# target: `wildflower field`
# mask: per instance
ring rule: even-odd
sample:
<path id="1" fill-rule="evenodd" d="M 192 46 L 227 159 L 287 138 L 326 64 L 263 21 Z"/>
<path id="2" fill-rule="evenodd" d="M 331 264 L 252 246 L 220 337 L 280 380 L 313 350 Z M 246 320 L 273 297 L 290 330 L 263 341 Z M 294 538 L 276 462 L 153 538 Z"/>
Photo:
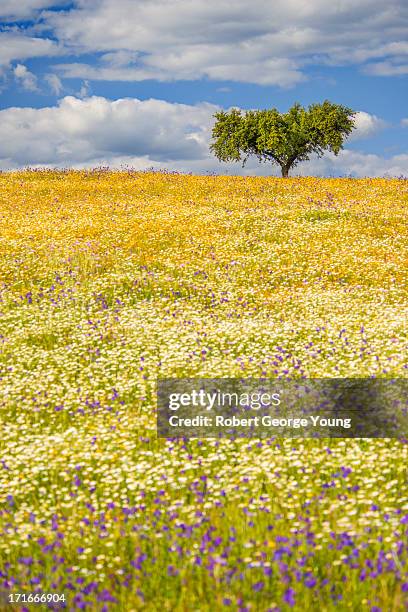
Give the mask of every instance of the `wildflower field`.
<path id="1" fill-rule="evenodd" d="M 161 377 L 408 377 L 408 335 L 407 330 L 408 180 L 213 177 L 97 169 L 92 171 L 26 171 L 0 174 L 0 392 L 0 609 L 43 609 L 61 604 L 8 604 L 9 593 L 65 593 L 67 609 L 128 611 L 303 610 L 400 611 L 408 606 L 408 440 L 372 439 L 167 440 L 156 437 L 156 378 Z"/>

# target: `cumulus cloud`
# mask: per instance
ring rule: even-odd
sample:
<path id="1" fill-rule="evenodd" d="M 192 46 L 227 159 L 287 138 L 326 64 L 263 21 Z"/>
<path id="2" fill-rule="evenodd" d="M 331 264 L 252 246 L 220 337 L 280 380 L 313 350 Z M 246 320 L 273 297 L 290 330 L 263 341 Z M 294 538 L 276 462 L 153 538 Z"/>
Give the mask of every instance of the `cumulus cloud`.
<path id="1" fill-rule="evenodd" d="M 206 156 L 209 137 L 210 117 L 218 107 L 205 103 L 194 105 L 174 104 L 159 100 L 122 99 L 111 101 L 101 97 L 91 97 L 83 100 L 67 95 L 57 106 L 39 109 L 27 108 L 10 108 L 0 111 L 0 158 L 10 160 L 14 166 L 31 164 L 62 165 L 84 163 L 101 158 L 107 159 L 123 156 L 145 157 L 155 161 L 169 163 L 182 159 L 188 160 L 201 159 Z"/>
<path id="2" fill-rule="evenodd" d="M 285 87 L 290 87 L 305 80 L 308 66 L 358 64 L 369 74 L 384 76 L 406 74 L 408 49 L 407 36 L 408 6 L 400 0 L 368 0 L 333 2 L 322 0 L 273 0 L 235 0 L 233 8 L 230 1 L 182 0 L 77 0 L 73 3 L 66 0 L 2 0 L 0 7 L 0 18 L 4 21 L 41 18 L 32 33 L 51 32 L 54 40 L 30 36 L 29 31 L 12 29 L 0 33 L 0 64 L 8 65 L 10 61 L 45 55 L 56 55 L 62 51 L 78 57 L 75 62 L 61 64 L 58 69 L 63 77 L 100 80 L 135 81 L 154 79 L 162 81 L 199 79 L 228 80 Z M 99 61 L 90 63 L 80 60 L 85 53 L 99 54 Z"/>
<path id="3" fill-rule="evenodd" d="M 358 111 L 354 118 L 355 124 L 355 128 L 350 137 L 348 141 L 353 141 L 371 137 L 379 131 L 386 127 L 386 122 L 375 115 L 362 111 Z"/>
<path id="4" fill-rule="evenodd" d="M 405 118 L 401 120 L 401 122 L 402 126 L 407 127 L 408 127 L 408 118 Z"/>
<path id="5" fill-rule="evenodd" d="M 156 79 L 161 80 L 209 78 L 216 80 L 231 80 L 269 85 L 291 86 L 305 79 L 304 67 L 309 64 L 363 64 L 374 59 L 389 63 L 408 52 L 406 23 L 408 18 L 408 5 L 398 0 L 370 0 L 331 2 L 324 0 L 277 0 L 270 2 L 263 0 L 235 0 L 232 8 L 230 0 L 211 2 L 207 0 L 83 0 L 67 11 L 44 13 L 44 19 L 64 45 L 77 53 L 98 52 L 104 55 L 96 66 L 80 62 L 60 65 L 63 76 L 87 79 L 130 80 Z"/>
<path id="6" fill-rule="evenodd" d="M 207 103 L 192 105 L 174 103 L 153 99 L 143 101 L 133 98 L 121 99 L 114 101 L 94 96 L 84 99 L 66 96 L 56 106 L 38 109 L 28 108 L 10 108 L 0 111 L 0 167 L 4 169 L 28 166 L 89 167 L 105 164 L 115 167 L 127 165 L 140 169 L 152 167 L 170 169 L 184 172 L 205 173 L 264 175 L 279 173 L 279 169 L 266 164 L 259 164 L 252 158 L 244 169 L 240 164 L 222 164 L 209 152 L 213 115 L 220 107 Z M 322 159 L 314 159 L 301 165 L 295 170 L 295 174 L 376 176 L 408 174 L 408 155 L 399 155 L 389 159 L 348 150 L 343 150 L 338 157 L 328 154 Z"/>
<path id="7" fill-rule="evenodd" d="M 408 154 L 395 155 L 390 158 L 385 158 L 381 156 L 373 154 L 367 154 L 360 152 L 344 148 L 337 157 L 330 153 L 319 159 L 312 159 L 298 168 L 296 174 L 305 175 L 311 174 L 319 176 L 351 176 L 360 177 L 369 176 L 408 177 Z"/>
<path id="8" fill-rule="evenodd" d="M 33 92 L 38 90 L 37 83 L 37 77 L 33 73 L 29 71 L 25 65 L 21 64 L 17 64 L 13 71 L 15 78 L 22 86 L 25 90 Z"/>

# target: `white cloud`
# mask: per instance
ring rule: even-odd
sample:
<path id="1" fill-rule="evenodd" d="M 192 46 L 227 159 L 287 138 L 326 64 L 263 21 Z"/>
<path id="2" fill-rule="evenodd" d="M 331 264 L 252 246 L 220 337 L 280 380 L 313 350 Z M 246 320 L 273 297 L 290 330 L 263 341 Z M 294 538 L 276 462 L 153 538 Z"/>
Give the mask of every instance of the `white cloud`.
<path id="1" fill-rule="evenodd" d="M 345 54 L 342 53 L 341 49 L 336 49 L 334 55 L 333 64 L 337 62 L 343 62 L 347 64 L 354 63 L 362 63 L 371 60 L 380 58 L 391 57 L 393 61 L 408 55 L 408 43 L 403 40 L 396 42 L 391 42 L 379 45 L 374 47 L 362 45 L 351 49 L 345 49 Z M 367 70 L 369 70 L 371 65 L 367 64 Z"/>
<path id="2" fill-rule="evenodd" d="M 250 159 L 244 170 L 240 164 L 221 164 L 209 151 L 213 115 L 220 107 L 207 103 L 192 105 L 171 103 L 153 99 L 142 101 L 133 98 L 111 101 L 102 97 L 93 96 L 82 100 L 68 95 L 60 101 L 57 106 L 38 109 L 28 108 L 10 108 L 0 111 L 0 167 L 6 169 L 29 165 L 59 167 L 87 167 L 107 164 L 116 167 L 126 164 L 142 170 L 151 167 L 166 168 L 183 172 L 258 175 L 279 174 L 279 169 L 266 164 L 258 164 L 256 159 Z M 408 155 L 397 155 L 389 159 L 344 149 L 337 157 L 328 153 L 321 159 L 313 159 L 295 168 L 294 174 L 377 176 L 390 175 L 408 175 Z M 366 125 L 372 126 L 371 120 L 366 120 Z M 362 116 L 375 117 L 362 112 Z"/>
<path id="3" fill-rule="evenodd" d="M 1 0 L 0 9 L 0 18 L 2 21 L 9 22 L 33 18 L 40 9 L 44 9 L 52 6 L 54 7 L 67 4 L 67 0 Z"/>
<path id="4" fill-rule="evenodd" d="M 120 50 L 115 52 L 106 53 L 100 58 L 105 64 L 114 68 L 117 68 L 129 65 L 135 64 L 139 56 L 138 52 L 130 51 Z"/>
<path id="5" fill-rule="evenodd" d="M 297 168 L 297 174 L 306 175 L 311 174 L 319 176 L 326 176 L 337 175 L 362 177 L 367 176 L 382 176 L 396 177 L 403 176 L 408 177 L 408 154 L 404 154 L 396 155 L 388 159 L 378 155 L 372 154 L 368 154 L 348 149 L 343 149 L 337 157 L 330 153 L 319 159 L 312 159 Z"/>
<path id="6" fill-rule="evenodd" d="M 58 55 L 60 51 L 59 47 L 55 42 L 48 39 L 39 38 L 27 36 L 23 34 L 18 30 L 0 32 L 0 66 L 8 67 L 13 60 L 22 60 L 35 57 Z"/>
<path id="7" fill-rule="evenodd" d="M 298 69 L 296 62 L 284 59 L 270 59 L 258 63 L 256 67 L 251 64 L 241 63 L 210 66 L 203 68 L 184 65 L 182 57 L 179 62 L 169 55 L 166 63 L 166 58 L 159 56 L 155 58 L 155 65 L 150 65 L 153 61 L 147 62 L 140 67 L 119 65 L 101 66 L 94 66 L 79 63 L 59 64 L 54 67 L 66 78 L 80 78 L 94 80 L 119 81 L 140 81 L 151 79 L 162 81 L 177 80 L 193 80 L 204 77 L 216 80 L 225 80 L 289 87 L 307 79 Z"/>
<path id="8" fill-rule="evenodd" d="M 77 0 L 73 5 L 67 0 L 1 0 L 0 17 L 3 21 L 42 18 L 30 33 L 52 32 L 59 42 L 30 36 L 29 32 L 13 28 L 0 33 L 0 64 L 8 66 L 11 61 L 46 55 L 57 55 L 63 50 L 80 58 L 72 63 L 59 65 L 60 74 L 68 78 L 128 81 L 151 79 L 166 81 L 181 79 L 193 80 L 204 78 L 290 87 L 306 79 L 305 66 L 320 64 L 335 65 L 360 64 L 367 73 L 383 76 L 406 74 L 408 5 L 400 0 L 345 0 L 334 2 L 323 0 L 252 0 L 218 1 L 192 0 Z M 101 53 L 98 64 L 86 64 L 80 57 L 85 53 Z M 55 11 L 56 6 L 67 10 Z"/>
<path id="9" fill-rule="evenodd" d="M 408 118 L 405 118 L 401 120 L 401 122 L 402 126 L 407 127 L 408 127 Z"/>
<path id="10" fill-rule="evenodd" d="M 387 61 L 369 64 L 365 69 L 365 73 L 376 76 L 395 76 L 404 75 L 408 74 L 408 62 L 402 63 Z"/>
<path id="11" fill-rule="evenodd" d="M 386 122 L 375 115 L 362 111 L 358 111 L 356 114 L 354 119 L 355 123 L 355 129 L 349 138 L 349 141 L 353 141 L 362 139 L 370 137 L 386 127 Z"/>
<path id="12" fill-rule="evenodd" d="M 44 78 L 45 80 L 48 84 L 52 92 L 53 93 L 57 96 L 59 96 L 62 92 L 64 88 L 61 80 L 57 75 L 53 74 L 47 74 Z"/>
<path id="13" fill-rule="evenodd" d="M 25 65 L 21 64 L 17 64 L 13 71 L 15 78 L 22 86 L 25 90 L 33 92 L 38 91 L 37 82 L 37 77 L 33 73 L 29 71 Z"/>
<path id="14" fill-rule="evenodd" d="M 57 106 L 39 109 L 27 108 L 10 108 L 0 111 L 0 158 L 11 160 L 12 165 L 42 164 L 53 165 L 86 163 L 98 158 L 110 159 L 121 156 L 145 157 L 158 162 L 170 163 L 182 159 L 186 160 L 203 159 L 207 154 L 211 115 L 217 110 L 216 106 L 204 103 L 194 106 L 174 104 L 159 100 L 122 99 L 113 101 L 100 97 L 91 97 L 83 100 L 70 96 L 62 99 Z"/>
<path id="15" fill-rule="evenodd" d="M 89 97 L 90 93 L 90 85 L 88 81 L 86 79 L 82 84 L 80 89 L 79 90 L 76 94 L 77 97 L 81 99 L 88 97 Z"/>
<path id="16" fill-rule="evenodd" d="M 369 0 L 330 2 L 323 0 L 252 0 L 218 1 L 192 0 L 81 0 L 74 8 L 65 12 L 46 12 L 43 17 L 64 44 L 79 55 L 86 52 L 99 52 L 104 54 L 98 65 L 88 65 L 82 62 L 60 65 L 60 71 L 67 77 L 110 80 L 139 80 L 155 78 L 160 80 L 208 78 L 216 80 L 231 80 L 270 85 L 292 86 L 304 79 L 303 69 L 306 64 L 362 64 L 373 59 L 389 62 L 408 53 L 407 34 L 408 5 L 398 0 Z"/>

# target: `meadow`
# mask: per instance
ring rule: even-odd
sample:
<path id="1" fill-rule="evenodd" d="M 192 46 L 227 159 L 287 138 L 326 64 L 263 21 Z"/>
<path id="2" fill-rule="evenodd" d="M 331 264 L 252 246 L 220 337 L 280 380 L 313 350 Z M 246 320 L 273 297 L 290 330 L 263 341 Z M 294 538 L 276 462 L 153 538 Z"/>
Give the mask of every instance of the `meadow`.
<path id="1" fill-rule="evenodd" d="M 158 377 L 407 377 L 408 182 L 402 179 L 289 179 L 182 175 L 163 172 L 108 171 L 102 168 L 89 171 L 26 171 L 0 174 L 0 419 L 0 609 L 13 609 L 5 600 L 10 593 L 65 593 L 67 610 L 130 611 L 298 610 L 395 612 L 408 606 L 408 445 L 406 439 L 367 439 L 167 440 L 156 437 L 156 381 Z M 17 605 L 14 609 L 44 609 L 46 605 Z"/>

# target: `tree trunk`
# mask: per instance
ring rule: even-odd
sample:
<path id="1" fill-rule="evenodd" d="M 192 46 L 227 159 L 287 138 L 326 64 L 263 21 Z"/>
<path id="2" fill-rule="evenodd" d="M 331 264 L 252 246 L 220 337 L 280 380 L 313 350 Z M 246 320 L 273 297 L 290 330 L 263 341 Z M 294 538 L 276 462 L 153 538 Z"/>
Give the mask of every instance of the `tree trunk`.
<path id="1" fill-rule="evenodd" d="M 289 174 L 289 166 L 285 165 L 282 165 L 281 168 L 282 177 L 285 178 L 287 178 Z"/>

